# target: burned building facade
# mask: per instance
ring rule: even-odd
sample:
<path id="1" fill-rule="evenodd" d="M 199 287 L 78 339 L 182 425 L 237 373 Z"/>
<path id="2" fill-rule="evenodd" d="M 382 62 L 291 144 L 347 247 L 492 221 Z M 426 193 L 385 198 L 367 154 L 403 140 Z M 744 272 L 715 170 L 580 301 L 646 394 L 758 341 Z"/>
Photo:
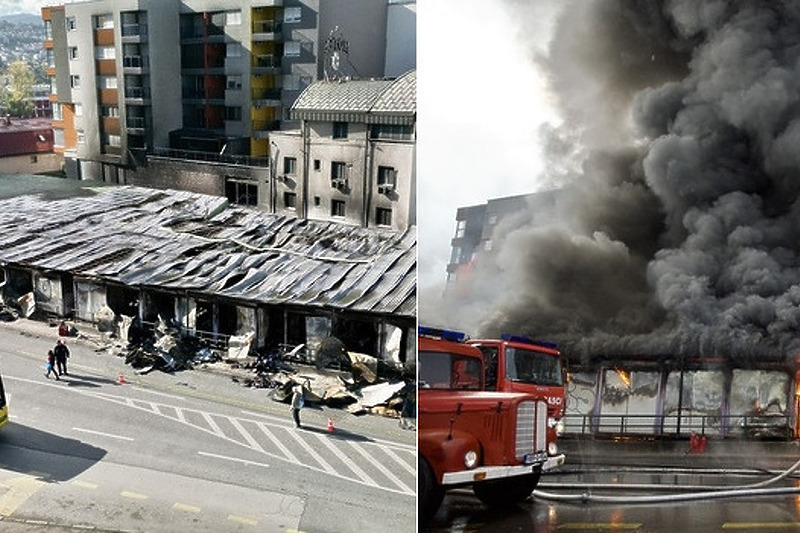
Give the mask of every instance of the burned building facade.
<path id="1" fill-rule="evenodd" d="M 325 337 L 338 337 L 350 351 L 365 353 L 396 364 L 413 364 L 416 297 L 416 233 L 382 232 L 328 222 L 304 220 L 229 206 L 225 198 L 184 192 L 127 187 L 79 187 L 74 194 L 49 199 L 44 195 L 29 195 L 0 200 L 0 262 L 3 268 L 2 293 L 5 303 L 20 302 L 21 313 L 74 318 L 85 322 L 116 324 L 125 316 L 147 327 L 160 320 L 187 330 L 216 348 L 225 348 L 230 337 L 252 334 L 254 349 L 265 350 L 287 345 L 305 344 L 311 349 Z"/>

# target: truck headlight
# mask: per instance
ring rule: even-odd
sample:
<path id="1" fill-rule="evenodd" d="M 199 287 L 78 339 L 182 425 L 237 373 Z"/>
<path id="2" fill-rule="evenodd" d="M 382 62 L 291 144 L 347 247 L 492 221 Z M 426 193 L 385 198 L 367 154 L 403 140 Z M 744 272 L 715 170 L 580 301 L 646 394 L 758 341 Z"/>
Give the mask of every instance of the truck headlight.
<path id="1" fill-rule="evenodd" d="M 547 446 L 548 455 L 553 456 L 557 455 L 558 453 L 558 447 L 556 443 L 557 442 L 549 442 Z"/>
<path id="2" fill-rule="evenodd" d="M 556 420 L 556 419 L 548 416 L 548 427 L 555 430 L 556 434 L 559 436 L 563 434 L 564 430 L 564 425 L 561 419 Z"/>
<path id="3" fill-rule="evenodd" d="M 469 450 L 464 456 L 464 463 L 467 469 L 471 469 L 476 467 L 478 462 L 478 455 L 474 450 Z"/>

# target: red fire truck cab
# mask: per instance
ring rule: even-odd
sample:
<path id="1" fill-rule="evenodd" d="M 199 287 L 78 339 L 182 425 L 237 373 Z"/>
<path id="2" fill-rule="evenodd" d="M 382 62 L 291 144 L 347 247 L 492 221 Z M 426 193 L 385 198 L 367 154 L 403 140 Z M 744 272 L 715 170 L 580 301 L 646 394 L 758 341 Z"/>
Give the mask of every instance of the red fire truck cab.
<path id="1" fill-rule="evenodd" d="M 512 392 L 526 392 L 547 400 L 549 419 L 548 428 L 551 433 L 549 441 L 554 443 L 563 430 L 563 418 L 566 405 L 566 369 L 561 353 L 553 342 L 535 341 L 525 337 L 509 335 L 504 335 L 499 339 L 473 339 L 466 341 L 481 350 L 484 361 L 486 390 Z"/>
<path id="2" fill-rule="evenodd" d="M 424 522 L 434 515 L 440 505 L 447 489 L 462 486 L 471 486 L 476 496 L 487 505 L 496 507 L 514 505 L 528 497 L 538 482 L 541 472 L 563 464 L 565 455 L 548 453 L 548 412 L 547 398 L 528 393 L 510 392 L 492 392 L 484 390 L 484 365 L 481 351 L 465 342 L 464 334 L 420 327 L 418 338 L 418 409 L 419 493 L 420 519 Z"/>

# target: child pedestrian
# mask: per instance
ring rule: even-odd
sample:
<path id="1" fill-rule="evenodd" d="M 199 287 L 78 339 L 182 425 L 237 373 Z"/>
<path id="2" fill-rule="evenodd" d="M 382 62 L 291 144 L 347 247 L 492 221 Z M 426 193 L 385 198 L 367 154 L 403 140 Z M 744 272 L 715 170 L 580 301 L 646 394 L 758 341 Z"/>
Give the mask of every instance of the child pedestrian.
<path id="1" fill-rule="evenodd" d="M 47 355 L 46 372 L 44 375 L 49 379 L 51 370 L 55 376 L 56 380 L 60 380 L 59 375 L 55 368 L 55 355 L 53 350 L 49 350 Z"/>

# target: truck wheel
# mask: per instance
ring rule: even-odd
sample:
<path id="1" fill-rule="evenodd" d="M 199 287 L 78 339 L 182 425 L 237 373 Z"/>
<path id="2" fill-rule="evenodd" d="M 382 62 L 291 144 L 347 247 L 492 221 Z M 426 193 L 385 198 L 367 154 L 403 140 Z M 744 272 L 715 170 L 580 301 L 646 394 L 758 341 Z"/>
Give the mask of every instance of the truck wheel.
<path id="1" fill-rule="evenodd" d="M 511 507 L 525 500 L 532 492 L 536 486 L 540 476 L 540 471 L 522 476 L 476 483 L 473 486 L 473 491 L 476 497 L 489 507 L 498 508 Z"/>
<path id="2" fill-rule="evenodd" d="M 425 459 L 421 459 L 419 463 L 419 505 L 420 515 L 419 513 L 420 524 L 425 524 L 431 520 L 440 506 L 444 496 L 444 490 L 437 482 L 433 473 L 430 467 Z"/>

